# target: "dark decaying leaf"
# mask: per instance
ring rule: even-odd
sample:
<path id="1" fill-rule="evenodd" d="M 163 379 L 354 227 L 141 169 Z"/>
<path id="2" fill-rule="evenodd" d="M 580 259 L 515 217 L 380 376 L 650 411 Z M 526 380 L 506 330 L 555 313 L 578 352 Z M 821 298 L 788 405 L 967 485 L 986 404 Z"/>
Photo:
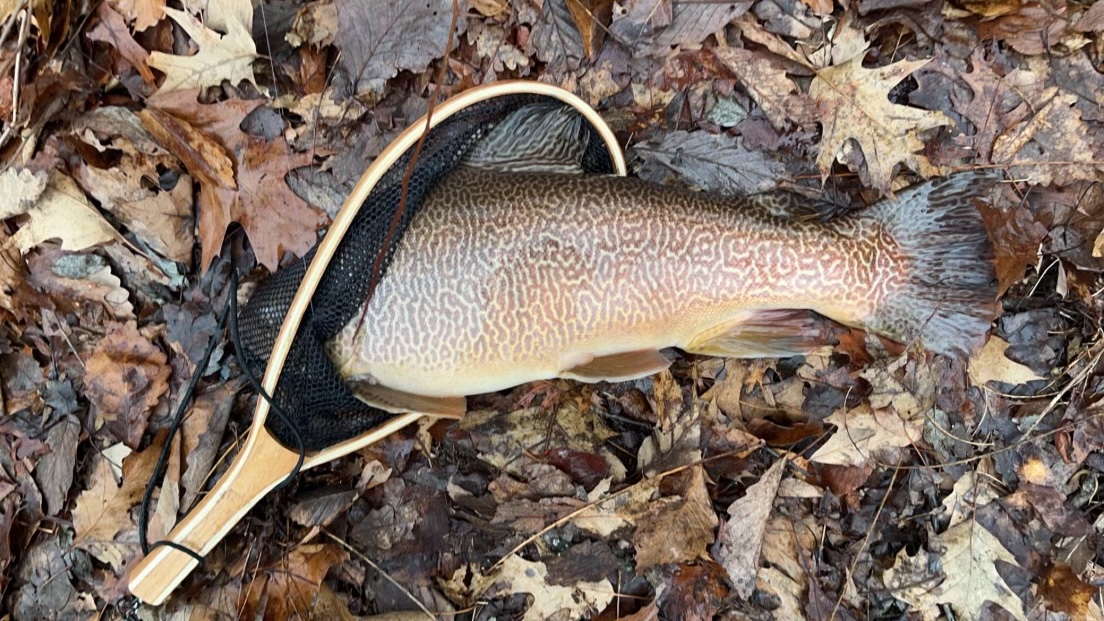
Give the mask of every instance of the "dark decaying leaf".
<path id="1" fill-rule="evenodd" d="M 783 165 L 760 152 L 750 151 L 743 146 L 741 139 L 722 134 L 711 134 L 702 131 L 694 132 L 677 131 L 666 134 L 662 139 L 649 141 L 634 146 L 633 150 L 647 162 L 640 172 L 641 177 L 662 183 L 673 177 L 678 177 L 698 188 L 730 195 L 744 195 L 771 190 L 785 170 Z"/>
<path id="2" fill-rule="evenodd" d="M 341 64 L 358 92 L 380 94 L 386 82 L 400 71 L 422 71 L 434 59 L 444 55 L 453 8 L 451 0 L 402 0 L 377 4 L 368 4 L 352 0 L 337 0 L 338 29 L 335 41 L 337 48 L 342 49 Z M 465 12 L 462 8 L 457 23 L 458 32 L 453 38 L 455 45 L 466 28 Z"/>
<path id="3" fill-rule="evenodd" d="M 667 0 L 640 0 L 626 3 L 627 11 L 615 16 L 611 24 L 611 31 L 636 55 L 651 56 L 668 54 L 682 46 L 699 44 L 708 36 L 720 31 L 729 23 L 746 12 L 753 3 L 749 1 L 738 1 L 719 3 L 686 2 Z"/>
<path id="4" fill-rule="evenodd" d="M 35 477 L 41 489 L 47 508 L 47 514 L 51 516 L 57 515 L 65 506 L 69 489 L 72 484 L 76 465 L 77 446 L 81 431 L 79 422 L 75 416 L 67 414 L 47 431 L 45 441 L 51 450 L 48 454 L 39 459 L 35 472 Z"/>

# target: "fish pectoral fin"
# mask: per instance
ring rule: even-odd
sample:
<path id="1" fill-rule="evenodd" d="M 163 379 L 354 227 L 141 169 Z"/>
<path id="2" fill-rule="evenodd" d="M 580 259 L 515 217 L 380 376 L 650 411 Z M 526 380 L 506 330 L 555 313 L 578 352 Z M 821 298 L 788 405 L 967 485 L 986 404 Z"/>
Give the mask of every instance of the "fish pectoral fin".
<path id="1" fill-rule="evenodd" d="M 636 379 L 654 374 L 667 369 L 672 362 L 659 351 L 650 349 L 613 354 L 596 357 L 588 362 L 563 371 L 560 376 L 589 383 L 604 381 L 616 382 Z"/>
<path id="2" fill-rule="evenodd" d="M 753 311 L 710 328 L 697 335 L 683 350 L 691 353 L 715 356 L 745 358 L 785 357 L 807 354 L 829 343 L 832 337 L 829 320 L 812 311 L 787 309 Z"/>
<path id="3" fill-rule="evenodd" d="M 430 415 L 444 418 L 461 419 L 466 412 L 466 397 L 433 397 L 404 392 L 354 377 L 346 381 L 355 396 L 366 404 L 391 413 L 413 413 Z"/>

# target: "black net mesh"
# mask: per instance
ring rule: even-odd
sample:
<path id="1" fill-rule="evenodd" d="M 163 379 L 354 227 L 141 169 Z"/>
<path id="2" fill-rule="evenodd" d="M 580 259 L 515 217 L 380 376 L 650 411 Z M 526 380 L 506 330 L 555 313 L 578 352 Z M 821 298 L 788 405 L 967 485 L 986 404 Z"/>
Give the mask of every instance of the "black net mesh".
<path id="1" fill-rule="evenodd" d="M 510 113 L 527 104 L 556 100 L 540 95 L 506 95 L 470 106 L 436 126 L 425 141 L 409 184 L 405 210 L 389 246 L 383 248 L 401 198 L 402 182 L 415 149 L 409 149 L 388 171 L 368 196 L 327 268 L 293 342 L 272 401 L 288 418 L 288 423 L 270 414 L 265 425 L 281 443 L 295 448 L 295 434 L 287 425 L 295 426 L 307 450 L 319 450 L 364 433 L 393 415 L 358 401 L 347 388 L 326 353 L 326 343 L 338 333 L 362 307 L 372 282 L 372 268 L 380 251 L 385 252 L 376 278 L 382 279 L 406 229 L 434 184 L 453 169 L 473 144 Z M 238 323 L 242 348 L 238 358 L 258 377 L 262 377 L 284 317 L 315 254 L 314 250 L 263 282 L 239 314 Z M 582 166 L 589 173 L 613 173 L 612 158 L 597 133 L 591 130 Z"/>

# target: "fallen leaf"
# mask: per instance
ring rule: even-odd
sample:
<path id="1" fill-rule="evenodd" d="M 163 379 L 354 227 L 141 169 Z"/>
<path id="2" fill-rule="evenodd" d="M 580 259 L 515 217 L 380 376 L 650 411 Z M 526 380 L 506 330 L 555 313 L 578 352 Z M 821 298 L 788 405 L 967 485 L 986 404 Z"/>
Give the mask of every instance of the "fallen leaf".
<path id="1" fill-rule="evenodd" d="M 301 257 L 317 242 L 317 230 L 326 223 L 326 216 L 292 192 L 286 182 L 286 174 L 296 168 L 312 164 L 313 154 L 293 152 L 282 136 L 271 141 L 242 132 L 240 124 L 262 102 L 233 100 L 211 105 L 197 104 L 194 93 L 182 92 L 157 98 L 153 103 L 156 107 L 187 123 L 222 144 L 233 161 L 237 191 L 219 187 L 217 183 L 200 184 L 198 229 L 201 247 L 201 265 L 205 270 L 221 251 L 227 227 L 234 222 L 240 223 L 246 231 L 258 262 L 272 271 L 276 270 L 283 255 L 286 251 Z"/>
<path id="2" fill-rule="evenodd" d="M 714 542 L 714 532 L 718 522 L 712 506 L 706 486 L 703 467 L 699 465 L 691 468 L 687 474 L 685 487 L 678 496 L 666 496 L 649 502 L 635 520 L 637 526 L 632 538 L 636 552 L 636 563 L 638 574 L 654 566 L 673 563 L 691 562 L 701 558 L 707 558 L 707 547 Z"/>
<path id="3" fill-rule="evenodd" d="M 842 409 L 826 418 L 824 422 L 836 425 L 838 429 L 827 442 L 816 451 L 810 460 L 818 463 L 854 466 L 860 466 L 877 461 L 884 463 L 896 463 L 901 456 L 900 449 L 922 440 L 923 417 L 904 418 L 891 408 L 873 410 L 868 406 L 864 405 L 847 412 Z"/>
<path id="4" fill-rule="evenodd" d="M 115 541 L 116 536 L 123 531 L 134 528 L 130 515 L 130 509 L 140 500 L 160 453 L 160 445 L 155 443 L 140 453 L 134 453 L 122 461 L 122 484 L 116 483 L 112 464 L 104 457 L 98 458 L 92 473 L 91 486 L 79 496 L 73 509 L 74 546 L 86 550 L 118 572 L 129 557 L 135 557 L 139 552 L 136 543 L 124 543 Z"/>
<path id="5" fill-rule="evenodd" d="M 1076 106 L 1079 97 L 1071 93 L 1058 93 L 1055 87 L 1043 92 L 1038 98 L 1044 105 L 1031 104 L 1031 113 L 1028 119 L 1004 132 L 995 139 L 992 162 L 1010 165 L 1009 174 L 1034 185 L 1066 185 L 1080 180 L 1093 181 L 1104 167 L 1094 159 L 1093 150 L 1088 139 L 1091 134 Z"/>
<path id="6" fill-rule="evenodd" d="M 997 604 L 1019 621 L 1026 621 L 1022 602 L 996 570 L 996 560 L 1017 565 L 1015 558 L 989 530 L 972 520 L 967 520 L 934 537 L 929 544 L 933 551 L 923 551 L 911 557 L 905 548 L 898 553 L 895 565 L 886 571 L 885 583 L 895 597 L 906 602 L 925 615 L 936 615 L 942 606 L 951 606 L 959 618 L 969 621 L 981 621 L 986 602 Z"/>
<path id="7" fill-rule="evenodd" d="M 341 548 L 332 544 L 308 544 L 298 546 L 289 553 L 277 565 L 266 572 L 267 580 L 263 581 L 265 597 L 264 619 L 320 618 L 314 614 L 313 606 L 322 581 L 333 566 L 344 562 L 349 555 Z"/>
<path id="8" fill-rule="evenodd" d="M 712 134 L 702 131 L 691 132 L 675 131 L 665 134 L 661 139 L 648 141 L 634 146 L 632 150 L 641 155 L 651 166 L 640 171 L 641 178 L 662 183 L 672 173 L 680 179 L 708 191 L 731 195 L 746 195 L 775 189 L 778 181 L 786 172 L 783 165 L 760 151 L 749 151 L 742 143 L 742 139 L 724 134 Z"/>
<path id="9" fill-rule="evenodd" d="M 492 70 L 496 72 L 507 70 L 513 71 L 530 66 L 530 57 L 514 45 L 509 34 L 503 27 L 492 22 L 473 21 L 469 25 L 466 37 L 469 43 L 475 45 L 475 53 L 477 57 L 489 60 Z"/>
<path id="10" fill-rule="evenodd" d="M 30 270 L 29 282 L 42 291 L 52 295 L 60 306 L 70 303 L 88 302 L 102 305 L 114 319 L 134 319 L 134 314 L 129 291 L 123 287 L 120 279 L 112 273 L 111 266 L 97 254 L 66 254 L 54 247 L 44 247 L 42 252 L 29 254 L 27 265 Z"/>
<path id="11" fill-rule="evenodd" d="M 191 507 L 194 501 L 203 490 L 218 455 L 218 451 L 234 402 L 234 396 L 241 387 L 243 383 L 239 380 L 226 382 L 203 392 L 196 397 L 182 428 L 182 440 L 186 466 L 180 482 L 183 489 L 181 505 L 186 508 Z"/>
<path id="12" fill-rule="evenodd" d="M 51 538 L 39 541 L 21 553 L 23 560 L 15 573 L 16 583 L 20 586 L 10 596 L 10 611 L 15 619 L 95 618 L 98 611 L 96 605 L 89 594 L 80 594 L 73 585 L 70 572 L 74 563 L 72 551 L 62 549 L 59 539 Z"/>
<path id="13" fill-rule="evenodd" d="M 1067 564 L 1049 563 L 1042 573 L 1038 591 L 1039 596 L 1051 612 L 1066 613 L 1071 619 L 1084 620 L 1095 618 L 1099 618 L 1100 607 L 1092 600 L 1098 592 L 1095 587 L 1079 579 Z"/>
<path id="14" fill-rule="evenodd" d="M 786 465 L 786 458 L 777 460 L 760 478 L 756 483 L 748 487 L 745 496 L 731 503 L 727 509 L 728 518 L 720 527 L 713 553 L 719 563 L 725 568 L 737 596 L 744 600 L 749 599 L 755 587 L 760 563 L 760 554 L 764 541 L 765 531 Z"/>
<path id="15" fill-rule="evenodd" d="M 634 56 L 665 56 L 682 47 L 701 44 L 706 37 L 721 30 L 728 24 L 745 13 L 754 2 L 740 1 L 718 3 L 674 2 L 667 0 L 638 0 L 627 4 L 628 10 L 619 14 L 615 12 L 611 24 L 611 31 L 628 47 Z"/>
<path id="16" fill-rule="evenodd" d="M 392 2 L 366 3 L 356 0 L 336 0 L 338 27 L 334 45 L 342 51 L 339 61 L 353 83 L 357 93 L 381 93 L 387 80 L 405 70 L 419 72 L 425 69 L 431 61 L 444 55 L 452 13 L 452 0 L 397 0 Z M 461 8 L 453 44 L 458 44 L 466 26 L 465 11 Z"/>
<path id="17" fill-rule="evenodd" d="M 108 333 L 98 344 L 86 363 L 87 369 L 85 393 L 92 405 L 97 419 L 112 436 L 133 448 L 137 448 L 144 434 L 150 413 L 161 397 L 167 392 L 170 369 L 166 364 L 167 357 L 162 351 L 139 332 L 133 322 L 107 324 Z"/>
<path id="18" fill-rule="evenodd" d="M 38 460 L 34 473 L 47 505 L 47 515 L 52 516 L 58 515 L 64 508 L 74 475 L 78 441 L 80 436 L 80 425 L 76 417 L 70 414 L 64 416 L 46 432 L 45 442 L 50 448 L 50 452 Z"/>
<path id="19" fill-rule="evenodd" d="M 10 169 L 4 173 L 4 182 L 0 189 L 13 189 L 12 194 L 20 199 L 4 203 L 0 210 L 0 220 L 26 213 L 30 219 L 9 240 L 25 254 L 33 247 L 49 239 L 60 239 L 63 250 L 80 250 L 118 238 L 118 234 L 90 203 L 72 178 L 55 171 L 50 173 L 45 187 L 34 201 L 27 199 L 35 195 L 42 180 L 36 176 Z"/>
<path id="20" fill-rule="evenodd" d="M 156 79 L 148 64 L 149 53 L 133 38 L 122 16 L 112 8 L 110 4 L 106 2 L 99 5 L 97 12 L 100 21 L 95 27 L 88 31 L 87 36 L 90 40 L 104 42 L 115 48 L 119 53 L 118 58 L 138 72 L 144 82 L 149 85 L 153 85 Z M 117 68 L 118 73 L 123 73 Z"/>
<path id="21" fill-rule="evenodd" d="M 888 92 L 910 74 L 927 64 L 929 60 L 901 61 L 886 66 L 867 69 L 861 65 L 866 54 L 860 54 L 845 63 L 818 70 L 809 90 L 809 95 L 817 104 L 824 130 L 817 162 L 824 177 L 829 174 L 834 160 L 838 158 L 857 164 L 864 161 L 866 166 L 859 166 L 859 174 L 864 184 L 888 193 L 896 164 L 902 163 L 924 178 L 940 174 L 940 169 L 918 152 L 925 148 L 919 132 L 951 124 L 951 119 L 941 112 L 933 112 L 890 103 Z M 859 158 L 852 149 L 858 149 L 863 157 Z"/>
<path id="22" fill-rule="evenodd" d="M 610 22 L 614 0 L 567 0 L 567 7 L 580 33 L 584 51 L 587 58 L 592 59 L 596 56 L 604 41 L 605 33 L 608 29 Z"/>
<path id="23" fill-rule="evenodd" d="M 985 386 L 991 381 L 996 381 L 1008 384 L 1016 385 L 1044 378 L 1034 373 L 1029 367 L 1013 361 L 1004 355 L 1009 346 L 1008 342 L 996 336 L 991 336 L 982 349 L 970 359 L 968 366 L 968 374 L 973 384 L 977 386 Z"/>
<path id="24" fill-rule="evenodd" d="M 781 130 L 795 124 L 799 126 L 809 125 L 816 120 L 808 96 L 799 91 L 796 84 L 787 74 L 787 69 L 776 56 L 756 53 L 742 48 L 713 48 L 712 53 L 745 87 L 775 128 Z"/>
<path id="25" fill-rule="evenodd" d="M 993 242 L 995 258 L 994 267 L 998 282 L 997 292 L 1001 297 L 1012 286 L 1023 279 L 1027 269 L 1037 265 L 1041 251 L 1041 244 L 1052 228 L 1046 224 L 1045 213 L 1036 213 L 1029 204 L 1021 204 L 1002 210 L 984 205 L 980 205 L 980 212 Z"/>
<path id="26" fill-rule="evenodd" d="M 133 22 L 135 31 L 142 31 L 158 23 L 164 16 L 165 0 L 113 0 L 109 3 L 124 16 L 128 22 Z"/>
<path id="27" fill-rule="evenodd" d="M 818 549 L 820 544 L 815 535 L 819 522 L 807 509 L 798 516 L 779 515 L 769 518 L 763 530 L 760 563 L 756 568 L 756 589 L 777 597 L 780 605 L 775 611 L 776 619 L 800 619 L 806 617 L 803 608 L 807 601 L 806 588 L 808 577 L 806 569 L 810 564 L 814 551 Z M 788 478 L 783 481 L 792 481 L 796 479 Z"/>
<path id="28" fill-rule="evenodd" d="M 577 28 L 567 5 L 568 0 L 547 0 L 538 5 L 528 2 L 514 2 L 519 23 L 531 24 L 532 30 L 523 49 L 529 54 L 548 64 L 546 70 L 548 75 L 557 81 L 563 80 L 565 75 L 579 68 L 586 55 L 583 45 L 582 37 Z"/>
<path id="29" fill-rule="evenodd" d="M 246 80 L 258 88 L 252 69 L 252 62 L 257 56 L 256 47 L 250 33 L 252 10 L 249 11 L 249 19 L 244 21 L 228 20 L 226 34 L 221 34 L 207 27 L 189 12 L 166 7 L 162 10 L 177 23 L 191 38 L 198 48 L 197 54 L 189 56 L 178 56 L 156 51 L 150 53 L 148 64 L 166 73 L 166 79 L 159 89 L 159 93 L 188 89 L 197 89 L 220 85 L 224 79 L 234 86 Z M 237 0 L 241 5 L 252 6 L 243 0 Z"/>
<path id="30" fill-rule="evenodd" d="M 993 19 L 983 20 L 978 27 L 979 37 L 1003 41 L 1019 52 L 1026 55 L 1036 55 L 1045 53 L 1052 47 L 1057 46 L 1061 49 L 1076 49 L 1086 42 L 1081 35 L 1072 31 L 1067 0 L 1037 0 L 1029 2 L 1011 2 L 1003 1 L 998 4 L 1003 8 L 1012 5 L 1015 10 L 1003 10 L 998 14 L 990 15 Z M 972 2 L 976 6 L 983 3 Z M 987 12 L 993 12 L 991 8 Z"/>
<path id="31" fill-rule="evenodd" d="M 211 187 L 237 189 L 233 164 L 224 147 L 202 131 L 197 129 L 189 123 L 155 107 L 147 107 L 139 113 L 142 125 L 161 145 L 180 159 L 186 169 L 200 181 Z"/>
<path id="32" fill-rule="evenodd" d="M 294 47 L 306 45 L 320 48 L 333 45 L 339 25 L 337 9 L 331 2 L 311 2 L 299 8 L 290 27 L 285 35 L 285 40 Z"/>
<path id="33" fill-rule="evenodd" d="M 541 621 L 554 618 L 567 619 L 587 618 L 604 609 L 616 595 L 608 578 L 593 582 L 580 581 L 570 587 L 548 583 L 548 569 L 544 563 L 537 561 L 528 561 L 512 554 L 491 575 L 483 575 L 481 571 L 466 566 L 459 568 L 449 581 L 449 591 L 463 595 L 464 600 L 473 602 L 509 594 L 531 594 L 531 603 L 523 617 L 523 621 Z M 471 571 L 470 587 L 464 577 Z"/>

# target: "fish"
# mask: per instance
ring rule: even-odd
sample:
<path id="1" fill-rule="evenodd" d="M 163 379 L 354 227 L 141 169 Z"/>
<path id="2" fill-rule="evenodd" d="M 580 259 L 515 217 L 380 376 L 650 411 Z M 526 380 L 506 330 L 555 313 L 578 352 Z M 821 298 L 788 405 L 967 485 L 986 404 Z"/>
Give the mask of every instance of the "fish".
<path id="1" fill-rule="evenodd" d="M 904 343 L 919 342 L 936 353 L 960 357 L 979 350 L 994 317 L 996 296 L 992 246 L 975 202 L 992 189 L 993 178 L 985 173 L 960 173 L 918 184 L 861 211 L 823 221 L 781 215 L 770 198 L 724 196 L 661 185 L 633 177 L 582 173 L 579 163 L 586 127 L 569 108 L 521 109 L 483 139 L 463 161 L 429 192 L 399 243 L 389 268 L 363 308 L 327 346 L 329 357 L 359 400 L 387 411 L 457 416 L 465 412 L 466 396 L 498 391 L 537 380 L 568 378 L 587 382 L 632 380 L 660 372 L 671 364 L 670 350 L 733 358 L 785 357 L 809 353 L 824 345 L 823 318 Z"/>

